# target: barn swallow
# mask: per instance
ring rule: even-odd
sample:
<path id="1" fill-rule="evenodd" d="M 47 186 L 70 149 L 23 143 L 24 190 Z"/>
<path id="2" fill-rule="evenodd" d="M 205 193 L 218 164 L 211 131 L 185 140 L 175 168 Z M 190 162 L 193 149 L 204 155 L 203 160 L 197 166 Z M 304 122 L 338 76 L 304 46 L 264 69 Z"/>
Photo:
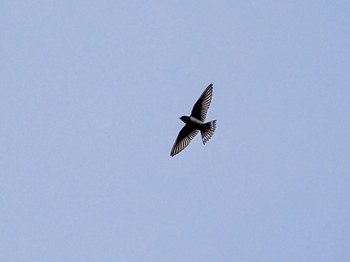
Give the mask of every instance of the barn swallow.
<path id="1" fill-rule="evenodd" d="M 198 131 L 202 132 L 201 133 L 203 144 L 205 144 L 212 136 L 216 128 L 216 120 L 211 121 L 206 123 L 204 122 L 211 102 L 213 91 L 213 85 L 211 84 L 207 87 L 194 105 L 190 116 L 183 116 L 179 118 L 186 124 L 179 133 L 177 138 L 172 148 L 170 155 L 173 156 L 177 154 L 187 147 L 193 138 L 197 135 Z"/>

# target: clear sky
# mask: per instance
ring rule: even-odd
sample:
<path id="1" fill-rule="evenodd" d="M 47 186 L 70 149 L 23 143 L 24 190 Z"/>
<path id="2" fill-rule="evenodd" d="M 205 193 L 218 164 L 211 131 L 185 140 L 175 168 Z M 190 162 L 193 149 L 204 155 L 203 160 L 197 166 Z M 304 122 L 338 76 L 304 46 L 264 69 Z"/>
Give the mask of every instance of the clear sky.
<path id="1" fill-rule="evenodd" d="M 0 261 L 245 261 L 350 261 L 350 1 L 152 1 L 30 1 L 2 0 L 0 8 Z M 206 120 L 217 119 L 217 131 L 204 147 L 199 136 L 179 155 L 170 158 L 170 150 L 183 123 L 178 118 L 190 113 L 194 103 L 209 83 L 214 84 L 214 95 Z"/>

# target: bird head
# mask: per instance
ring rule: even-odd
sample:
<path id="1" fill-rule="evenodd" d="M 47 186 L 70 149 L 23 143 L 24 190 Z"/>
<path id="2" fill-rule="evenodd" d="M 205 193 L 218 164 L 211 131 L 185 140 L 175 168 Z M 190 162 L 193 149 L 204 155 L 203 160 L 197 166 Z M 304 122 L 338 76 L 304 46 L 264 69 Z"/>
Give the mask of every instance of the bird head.
<path id="1" fill-rule="evenodd" d="M 187 123 L 189 118 L 188 116 L 183 116 L 178 119 L 180 119 L 185 123 Z"/>

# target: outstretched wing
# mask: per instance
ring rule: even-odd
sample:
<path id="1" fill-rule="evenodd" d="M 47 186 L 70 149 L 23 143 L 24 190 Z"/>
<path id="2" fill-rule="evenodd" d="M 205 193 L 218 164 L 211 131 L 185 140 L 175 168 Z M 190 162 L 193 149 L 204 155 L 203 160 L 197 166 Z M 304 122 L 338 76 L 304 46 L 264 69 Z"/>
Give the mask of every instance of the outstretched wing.
<path id="1" fill-rule="evenodd" d="M 172 148 L 171 153 L 170 155 L 173 156 L 177 154 L 183 150 L 185 148 L 186 148 L 191 141 L 196 135 L 198 132 L 198 130 L 194 130 L 193 128 L 189 127 L 189 125 L 185 125 L 181 130 Z"/>
<path id="2" fill-rule="evenodd" d="M 200 97 L 195 104 L 190 115 L 204 122 L 211 102 L 213 91 L 213 86 L 211 83 L 204 91 Z"/>

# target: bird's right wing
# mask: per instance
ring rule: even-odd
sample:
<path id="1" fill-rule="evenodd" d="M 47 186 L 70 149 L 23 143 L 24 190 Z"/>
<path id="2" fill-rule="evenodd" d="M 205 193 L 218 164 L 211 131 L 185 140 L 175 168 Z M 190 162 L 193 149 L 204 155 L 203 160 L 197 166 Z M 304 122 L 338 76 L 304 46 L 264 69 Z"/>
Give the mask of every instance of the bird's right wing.
<path id="1" fill-rule="evenodd" d="M 183 150 L 185 148 L 186 148 L 193 138 L 197 135 L 198 131 L 199 130 L 194 130 L 187 125 L 185 125 L 181 130 L 172 148 L 171 153 L 170 155 L 173 156 L 177 154 Z"/>
<path id="2" fill-rule="evenodd" d="M 210 83 L 206 89 L 205 89 L 200 97 L 195 104 L 190 115 L 204 122 L 211 102 L 213 91 L 213 85 L 211 84 Z"/>

